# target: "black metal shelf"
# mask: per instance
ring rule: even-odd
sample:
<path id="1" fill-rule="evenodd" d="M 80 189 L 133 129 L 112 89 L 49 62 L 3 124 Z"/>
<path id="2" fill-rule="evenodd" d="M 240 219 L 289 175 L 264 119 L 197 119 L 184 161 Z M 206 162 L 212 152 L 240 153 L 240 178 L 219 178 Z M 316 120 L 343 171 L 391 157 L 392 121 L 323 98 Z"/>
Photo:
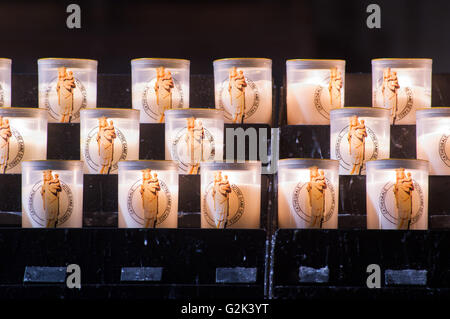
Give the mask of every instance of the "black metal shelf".
<path id="1" fill-rule="evenodd" d="M 450 203 L 447 193 L 450 188 L 450 176 L 430 176 L 429 221 L 430 231 L 365 231 L 365 176 L 340 176 L 339 230 L 277 230 L 276 198 L 277 176 L 263 176 L 262 183 L 261 222 L 262 230 L 200 230 L 200 176 L 180 176 L 179 229 L 117 229 L 117 176 L 84 175 L 83 229 L 20 229 L 21 196 L 21 175 L 0 175 L 0 259 L 7 262 L 0 263 L 0 298 L 37 298 L 41 297 L 73 299 L 126 298 L 219 298 L 223 297 L 311 299 L 425 299 L 450 297 L 450 230 Z M 274 88 L 274 120 L 280 128 L 280 158 L 299 157 L 329 158 L 329 126 L 285 126 L 284 87 Z M 48 124 L 48 159 L 79 159 L 79 124 Z M 68 289 L 62 282 L 42 283 L 24 281 L 26 266 L 66 267 L 70 263 L 79 264 L 82 270 L 82 289 Z M 100 75 L 98 77 L 98 107 L 131 107 L 130 75 Z M 386 270 L 426 270 L 426 285 L 390 286 L 383 280 L 381 289 L 369 289 L 365 286 L 367 275 L 366 266 L 373 263 L 379 263 L 385 277 Z M 140 159 L 164 159 L 164 124 L 140 124 Z M 371 106 L 371 74 L 346 74 L 346 105 Z M 37 75 L 14 74 L 12 102 L 16 106 L 37 107 Z M 415 158 L 415 126 L 396 126 L 391 128 L 391 157 Z M 192 75 L 191 79 L 190 104 L 194 106 L 214 106 L 214 84 L 212 75 Z M 450 75 L 433 75 L 433 106 L 450 105 Z M 162 267 L 159 280 L 130 282 L 121 278 L 123 267 L 138 267 L 136 278 L 141 278 L 142 271 L 156 272 Z M 300 280 L 300 266 L 314 278 L 322 278 L 315 270 L 327 267 L 323 271 L 329 273 L 326 282 Z M 242 125 L 244 129 L 250 127 L 260 128 L 268 125 Z M 132 275 L 134 270 L 129 268 L 128 273 Z"/>
<path id="2" fill-rule="evenodd" d="M 448 295 L 450 284 L 450 230 L 434 231 L 333 230 L 308 230 L 278 229 L 273 238 L 272 257 L 273 289 L 272 294 L 273 298 L 308 297 L 323 297 L 330 296 L 334 290 L 337 297 L 349 298 L 358 295 L 370 298 L 379 297 L 379 289 L 368 289 L 366 281 L 369 275 L 366 268 L 372 264 L 380 265 L 381 275 L 381 287 L 387 291 L 399 291 L 399 297 L 405 296 L 400 292 L 407 287 L 415 287 L 418 295 Z M 409 297 L 414 298 L 414 293 Z"/>
<path id="3" fill-rule="evenodd" d="M 336 302 L 343 300 L 352 302 L 373 300 L 374 301 L 398 301 L 413 300 L 429 301 L 448 300 L 450 297 L 450 289 L 446 288 L 441 288 L 435 289 L 416 287 L 393 287 L 374 289 L 355 287 L 315 286 L 285 286 L 281 287 L 275 286 L 273 299 L 290 299 L 313 300 L 331 300 Z"/>
<path id="4" fill-rule="evenodd" d="M 95 285 L 91 284 L 83 285 L 81 289 L 69 289 L 64 284 L 54 285 L 25 285 L 21 284 L 17 285 L 4 285 L 0 284 L 0 299 L 12 300 L 25 299 L 29 300 L 46 299 L 70 300 L 77 299 L 102 300 L 109 299 L 113 300 L 124 299 L 140 300 L 157 299 L 193 299 L 197 298 L 206 299 L 231 299 L 236 300 L 240 298 L 245 299 L 264 299 L 264 294 L 260 286 L 256 285 L 238 285 L 234 284 L 212 285 L 194 285 L 162 284 L 109 284 Z"/>
<path id="5" fill-rule="evenodd" d="M 78 264 L 81 269 L 81 284 L 83 288 L 102 287 L 99 291 L 121 287 L 134 286 L 137 291 L 143 286 L 154 287 L 149 290 L 165 291 L 166 297 L 197 289 L 199 296 L 206 297 L 216 286 L 218 294 L 224 294 L 228 291 L 234 291 L 239 287 L 252 291 L 259 296 L 264 296 L 266 240 L 266 232 L 262 230 L 225 230 L 221 231 L 200 229 L 103 229 L 99 228 L 81 229 L 32 229 L 2 228 L 0 232 L 0 255 L 3 261 L 0 266 L 0 296 L 5 295 L 12 290 L 19 294 L 23 288 L 25 297 L 29 291 L 34 291 L 45 285 L 52 288 L 47 293 L 64 291 L 65 282 L 60 282 L 56 279 L 41 279 L 57 277 L 51 275 L 53 268 L 41 270 L 32 267 L 65 267 L 70 264 Z M 144 271 L 160 274 L 149 278 L 142 275 Z M 26 270 L 34 276 L 25 276 Z M 34 278 L 31 282 L 25 278 Z M 129 274 L 124 277 L 123 272 Z"/>

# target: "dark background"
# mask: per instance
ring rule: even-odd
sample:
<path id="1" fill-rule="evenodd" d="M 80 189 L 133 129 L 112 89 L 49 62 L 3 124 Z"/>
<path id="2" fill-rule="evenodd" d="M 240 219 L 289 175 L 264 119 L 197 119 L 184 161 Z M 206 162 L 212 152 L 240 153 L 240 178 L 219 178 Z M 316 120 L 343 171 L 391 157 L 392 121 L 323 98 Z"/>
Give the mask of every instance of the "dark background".
<path id="1" fill-rule="evenodd" d="M 433 73 L 450 73 L 450 43 L 449 39 L 450 23 L 450 1 L 441 0 L 427 1 L 396 0 L 390 1 L 332 1 L 322 0 L 314 1 L 230 0 L 208 1 L 193 0 L 189 1 L 108 1 L 104 0 L 84 1 L 30 1 L 17 0 L 0 2 L 0 56 L 13 58 L 13 73 L 37 73 L 37 59 L 43 57 L 66 57 L 91 58 L 99 60 L 99 73 L 130 73 L 130 59 L 138 57 L 174 57 L 191 59 L 191 74 L 212 74 L 212 59 L 227 57 L 267 57 L 273 59 L 273 72 L 276 81 L 282 81 L 286 58 L 339 58 L 347 60 L 347 72 L 371 72 L 370 59 L 378 57 L 422 57 L 433 58 Z M 70 30 L 66 26 L 66 6 L 71 3 L 78 3 L 81 7 L 81 29 Z M 381 29 L 369 29 L 366 25 L 366 8 L 371 2 L 381 5 Z"/>

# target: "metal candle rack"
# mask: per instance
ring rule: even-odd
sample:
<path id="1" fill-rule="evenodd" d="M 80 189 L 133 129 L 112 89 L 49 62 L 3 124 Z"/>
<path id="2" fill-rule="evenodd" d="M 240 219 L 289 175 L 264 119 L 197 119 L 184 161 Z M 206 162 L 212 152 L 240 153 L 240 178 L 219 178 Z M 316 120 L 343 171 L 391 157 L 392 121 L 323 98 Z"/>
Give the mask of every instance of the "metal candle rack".
<path id="1" fill-rule="evenodd" d="M 48 296 L 69 298 L 113 296 L 125 297 L 193 297 L 246 296 L 278 298 L 317 298 L 338 294 L 344 298 L 382 298 L 383 294 L 366 288 L 366 268 L 369 263 L 379 263 L 382 268 L 384 293 L 392 297 L 449 296 L 450 278 L 449 232 L 441 229 L 450 228 L 450 198 L 444 195 L 450 187 L 450 177 L 430 176 L 430 231 L 365 231 L 365 176 L 340 176 L 339 230 L 277 230 L 276 193 L 277 175 L 264 175 L 262 181 L 261 230 L 198 230 L 200 220 L 200 176 L 180 176 L 179 229 L 170 230 L 158 229 L 117 229 L 117 176 L 84 175 L 84 229 L 20 229 L 21 193 L 20 175 L 0 175 L 0 257 L 8 262 L 0 264 L 0 297 L 35 297 L 42 287 L 38 283 L 50 283 L 44 288 Z M 329 158 L 329 126 L 285 126 L 284 88 L 274 86 L 274 126 L 280 127 L 280 158 L 297 157 Z M 48 159 L 79 159 L 79 124 L 50 124 L 48 131 Z M 98 75 L 98 107 L 131 107 L 130 76 Z M 164 124 L 141 124 L 140 159 L 164 159 Z M 346 74 L 346 105 L 371 105 L 371 79 L 369 74 Z M 393 126 L 391 130 L 391 157 L 415 158 L 415 126 Z M 37 106 L 37 75 L 13 75 L 12 105 Z M 195 76 L 191 77 L 190 104 L 194 106 L 214 106 L 213 76 Z M 450 75 L 433 75 L 433 90 L 433 106 L 450 105 Z M 73 262 L 82 268 L 82 290 L 76 291 L 65 288 L 65 267 Z M 411 293 L 405 293 L 404 286 L 412 286 Z"/>

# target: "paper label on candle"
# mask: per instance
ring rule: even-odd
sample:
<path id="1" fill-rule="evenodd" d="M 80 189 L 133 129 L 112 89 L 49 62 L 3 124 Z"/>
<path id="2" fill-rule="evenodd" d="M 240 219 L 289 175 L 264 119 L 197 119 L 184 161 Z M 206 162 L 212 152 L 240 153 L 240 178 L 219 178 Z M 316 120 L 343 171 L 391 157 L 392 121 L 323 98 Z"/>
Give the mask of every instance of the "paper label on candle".
<path id="1" fill-rule="evenodd" d="M 330 99 L 330 104 L 332 108 L 339 107 L 341 107 L 341 91 L 343 84 L 341 73 L 338 69 L 334 67 L 334 68 L 330 69 L 330 76 L 328 88 Z M 328 113 L 329 115 L 329 110 Z"/>
<path id="2" fill-rule="evenodd" d="M 443 134 L 439 141 L 439 155 L 444 164 L 450 167 L 450 144 L 449 139 L 450 135 L 444 134 Z"/>
<path id="3" fill-rule="evenodd" d="M 72 214 L 74 206 L 74 197 L 71 188 L 59 178 L 59 174 L 55 173 L 50 170 L 42 171 L 43 176 L 41 180 L 37 182 L 33 185 L 25 203 L 26 203 L 29 217 L 39 226 L 47 228 L 54 228 L 63 224 L 68 221 Z"/>
<path id="4" fill-rule="evenodd" d="M 333 99 L 333 104 L 331 104 L 331 97 L 329 89 L 321 85 L 301 84 L 293 84 L 289 86 L 287 96 L 289 108 L 289 123 L 306 123 L 309 121 L 313 122 L 316 117 L 313 113 L 317 114 L 322 118 L 329 120 L 329 113 L 331 109 L 339 107 L 342 104 L 335 99 Z M 314 112 L 315 109 L 318 112 Z"/>
<path id="5" fill-rule="evenodd" d="M 312 167 L 310 175 L 310 181 L 305 183 L 298 183 L 295 188 L 292 195 L 292 205 L 294 210 L 299 217 L 304 220 L 308 228 L 322 228 L 325 223 L 330 220 L 336 208 L 335 191 L 331 183 L 324 175 L 323 171 L 319 171 L 316 167 Z"/>
<path id="6" fill-rule="evenodd" d="M 313 100 L 314 106 L 320 115 L 326 119 L 329 119 L 329 113 L 332 105 L 323 100 L 329 98 L 328 94 L 323 94 L 325 93 L 329 93 L 321 86 L 317 86 L 315 90 L 314 91 L 314 96 Z"/>
<path id="7" fill-rule="evenodd" d="M 431 94 L 426 92 L 424 88 L 416 86 L 412 86 L 405 84 L 405 76 L 402 80 L 400 76 L 397 76 L 397 71 L 395 71 L 390 68 L 384 68 L 382 75 L 377 81 L 377 88 L 374 93 L 373 99 L 374 101 L 373 106 L 390 109 L 391 113 L 391 123 L 395 124 L 415 124 L 414 114 L 412 114 L 413 122 L 411 123 L 411 116 L 407 116 L 417 108 L 429 107 L 431 104 Z"/>
<path id="8" fill-rule="evenodd" d="M 10 125 L 9 119 L 0 116 L 0 174 L 3 174 L 17 166 L 22 160 L 25 152 L 25 147 L 24 140 L 20 132 Z"/>
<path id="9" fill-rule="evenodd" d="M 171 148 L 172 159 L 178 161 L 180 170 L 187 174 L 198 174 L 200 170 L 199 166 L 201 161 L 213 160 L 215 157 L 215 141 L 213 135 L 203 126 L 202 121 L 192 117 L 187 119 L 187 123 L 186 127 L 179 130 L 172 141 Z"/>
<path id="10" fill-rule="evenodd" d="M 72 71 L 64 67 L 58 68 L 58 76 L 51 80 L 49 85 L 44 92 L 44 105 L 52 119 L 62 123 L 69 123 L 80 118 L 80 109 L 86 108 L 87 104 L 87 93 L 85 87 L 81 81 L 74 76 Z"/>
<path id="11" fill-rule="evenodd" d="M 0 83 L 0 107 L 4 107 L 5 106 L 4 103 L 5 105 L 4 91 L 2 83 Z"/>
<path id="12" fill-rule="evenodd" d="M 419 221 L 424 212 L 424 197 L 422 189 L 419 184 L 411 177 L 411 173 L 407 172 L 403 169 L 396 169 L 396 183 L 388 182 L 382 188 L 379 197 L 379 209 L 384 218 L 399 229 L 410 229 L 412 225 L 413 225 Z"/>
<path id="13" fill-rule="evenodd" d="M 112 120 L 108 120 L 106 117 L 98 118 L 99 125 L 90 130 L 86 138 L 84 146 L 84 151 L 85 163 L 96 172 L 100 174 L 108 174 L 117 170 L 118 166 L 118 162 L 127 158 L 128 150 L 128 145 L 125 136 L 119 128 L 117 128 Z"/>
<path id="14" fill-rule="evenodd" d="M 128 213 L 133 220 L 139 225 L 145 228 L 155 228 L 166 220 L 170 213 L 172 208 L 172 199 L 170 191 L 165 182 L 155 173 L 152 174 L 150 169 L 142 170 L 142 176 L 143 178 L 136 181 L 129 190 L 127 196 L 127 205 Z"/>
<path id="15" fill-rule="evenodd" d="M 329 113 L 331 109 L 342 107 L 344 102 L 343 81 L 341 73 L 336 67 L 329 69 L 298 70 L 295 77 L 288 73 L 287 84 L 287 95 L 286 99 L 288 124 L 296 125 L 301 124 L 309 124 L 313 125 L 320 124 L 329 124 Z"/>
<path id="16" fill-rule="evenodd" d="M 243 123 L 255 114 L 260 104 L 260 93 L 257 85 L 243 71 L 234 67 L 229 70 L 229 76 L 223 80 L 219 92 L 218 109 L 224 109 L 224 117 L 233 123 Z"/>
<path id="17" fill-rule="evenodd" d="M 407 116 L 413 108 L 414 100 L 412 88 L 406 87 L 397 89 L 395 95 L 393 92 L 391 97 L 386 97 L 386 90 L 383 95 L 382 90 L 377 91 L 376 95 L 377 105 L 375 106 L 383 107 L 387 108 L 391 110 L 391 122 L 396 123 Z"/>
<path id="18" fill-rule="evenodd" d="M 314 98 L 313 100 L 314 106 L 320 115 L 322 115 L 324 118 L 329 119 L 329 117 L 330 105 L 326 105 L 325 103 L 322 103 L 323 97 L 323 92 L 327 92 L 325 91 L 324 91 L 322 86 L 317 86 L 314 91 Z"/>
<path id="19" fill-rule="evenodd" d="M 222 174 L 219 170 L 215 175 L 214 180 L 207 185 L 203 198 L 202 212 L 207 222 L 211 227 L 221 229 L 229 228 L 229 227 L 238 222 L 244 213 L 245 209 L 245 199 L 242 191 L 237 185 L 231 184 L 226 175 L 222 176 Z"/>
<path id="20" fill-rule="evenodd" d="M 156 77 L 150 80 L 142 92 L 141 102 L 143 109 L 148 116 L 156 122 L 164 123 L 164 111 L 173 108 L 184 108 L 184 93 L 181 85 L 172 75 L 170 71 L 166 71 L 164 67 L 158 68 Z"/>
<path id="21" fill-rule="evenodd" d="M 379 145 L 378 138 L 372 129 L 366 125 L 363 119 L 359 120 L 357 116 L 350 117 L 350 124 L 341 130 L 337 137 L 335 146 L 335 156 L 339 161 L 340 165 L 344 170 L 348 171 L 350 175 L 359 175 L 365 172 L 365 162 L 368 160 L 373 160 L 378 158 Z"/>

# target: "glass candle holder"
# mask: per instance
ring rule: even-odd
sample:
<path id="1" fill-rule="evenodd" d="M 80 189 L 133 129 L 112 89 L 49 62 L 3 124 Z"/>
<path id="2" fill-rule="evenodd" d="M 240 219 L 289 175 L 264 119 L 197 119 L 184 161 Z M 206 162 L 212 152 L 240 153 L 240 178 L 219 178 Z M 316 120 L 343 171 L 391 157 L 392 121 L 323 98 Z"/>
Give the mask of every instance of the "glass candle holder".
<path id="1" fill-rule="evenodd" d="M 46 111 L 38 108 L 20 108 L 2 107 L 0 110 L 0 174 L 17 174 L 21 173 L 21 162 L 27 160 L 45 160 L 47 155 L 47 116 Z"/>
<path id="2" fill-rule="evenodd" d="M 87 108 L 95 108 L 97 95 L 97 60 L 80 59 L 46 58 L 38 60 L 39 94 L 39 107 L 48 110 L 48 121 L 52 123 L 78 123 L 80 120 L 80 110 Z"/>
<path id="3" fill-rule="evenodd" d="M 326 229 L 337 229 L 338 221 L 339 172 L 338 174 L 339 163 L 337 160 L 317 159 L 284 159 L 279 161 L 278 170 L 278 222 L 279 228 Z"/>
<path id="4" fill-rule="evenodd" d="M 119 228 L 177 228 L 178 212 L 178 167 L 176 162 L 170 161 L 149 161 L 123 161 L 119 162 L 118 178 L 119 182 L 118 200 L 119 204 Z"/>
<path id="5" fill-rule="evenodd" d="M 189 108 L 189 91 L 190 61 L 181 59 L 166 59 L 140 58 L 131 61 L 132 73 L 132 107 L 141 111 L 140 118 L 140 123 L 164 123 L 164 111 L 170 109 L 185 108 Z"/>
<path id="6" fill-rule="evenodd" d="M 81 158 L 85 163 L 85 173 L 92 174 L 117 174 L 118 162 L 125 160 L 138 160 L 139 156 L 139 111 L 131 109 L 107 108 L 97 108 L 95 109 L 86 109 L 81 111 L 80 137 L 81 145 Z"/>
<path id="7" fill-rule="evenodd" d="M 261 176 L 261 162 L 255 162 L 235 163 L 215 162 L 201 162 L 201 228 L 215 228 L 219 229 L 232 228 L 244 228 L 251 229 L 260 227 Z"/>
<path id="8" fill-rule="evenodd" d="M 224 109 L 225 123 L 259 123 L 272 124 L 272 60 L 263 58 L 229 58 L 214 61 L 215 105 L 217 109 Z"/>
<path id="9" fill-rule="evenodd" d="M 224 118 L 223 120 L 223 111 L 212 109 L 191 109 L 179 109 L 167 110 L 165 113 L 166 118 L 165 129 L 165 159 L 178 162 L 179 170 L 179 174 L 199 174 L 201 161 L 223 161 Z"/>
<path id="10" fill-rule="evenodd" d="M 83 162 L 79 161 L 26 161 L 22 163 L 22 228 L 82 228 L 83 193 Z"/>
<path id="11" fill-rule="evenodd" d="M 428 162 L 421 160 L 387 159 L 385 160 L 367 161 L 366 193 L 367 201 L 367 229 L 409 229 L 426 230 L 428 227 Z"/>
<path id="12" fill-rule="evenodd" d="M 289 125 L 329 125 L 330 121 L 330 109 L 344 107 L 345 79 L 345 60 L 322 60 L 296 59 L 286 61 L 287 99 L 286 97 L 287 111 L 287 121 Z"/>
<path id="13" fill-rule="evenodd" d="M 372 62 L 372 105 L 376 107 L 382 107 L 390 110 L 391 124 L 410 125 L 415 124 L 415 111 L 419 108 L 427 108 L 431 107 L 432 60 L 433 59 L 374 59 Z"/>
<path id="14" fill-rule="evenodd" d="M 12 60 L 10 59 L 4 58 L 0 58 L 0 107 L 10 107 L 11 105 L 11 68 Z"/>
<path id="15" fill-rule="evenodd" d="M 365 107 L 343 107 L 345 108 L 335 109 L 330 111 L 331 120 L 330 149 L 331 159 L 339 160 L 340 165 L 339 170 L 339 175 L 365 175 L 365 162 L 369 160 L 373 160 L 381 158 L 389 158 L 390 150 L 390 135 L 389 110 L 383 108 Z"/>
<path id="16" fill-rule="evenodd" d="M 450 107 L 434 107 L 427 109 L 421 109 L 416 111 L 416 122 L 417 158 L 429 161 L 430 175 L 450 175 Z"/>

